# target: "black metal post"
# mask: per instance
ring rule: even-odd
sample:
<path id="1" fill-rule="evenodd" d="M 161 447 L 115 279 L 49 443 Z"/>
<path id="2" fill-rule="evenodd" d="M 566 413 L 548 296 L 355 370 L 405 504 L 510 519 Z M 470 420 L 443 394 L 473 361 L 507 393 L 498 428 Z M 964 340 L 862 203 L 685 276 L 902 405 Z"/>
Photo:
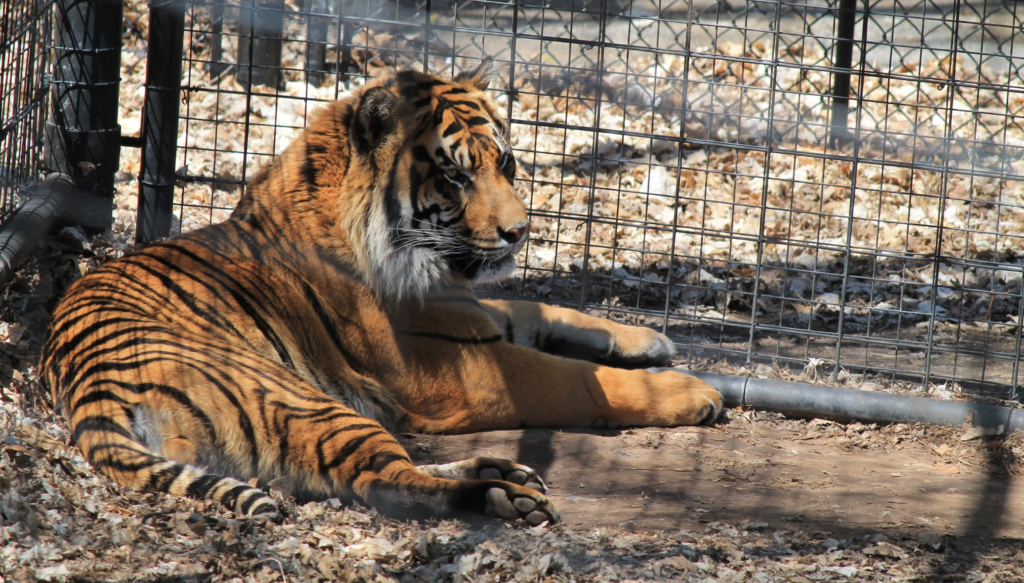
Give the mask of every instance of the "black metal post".
<path id="1" fill-rule="evenodd" d="M 120 127 L 117 122 L 120 73 L 121 31 L 123 8 L 121 0 L 59 0 L 56 4 L 57 25 L 54 36 L 50 118 L 47 122 L 44 150 L 44 163 L 47 169 L 71 176 L 79 193 L 72 201 L 65 216 L 67 220 L 94 232 L 102 231 L 112 224 L 114 177 L 119 165 L 120 143 Z"/>
<path id="2" fill-rule="evenodd" d="M 210 63 L 208 69 L 211 77 L 216 77 L 222 73 L 227 67 L 223 59 L 223 38 L 224 4 L 220 1 L 215 1 L 210 9 L 211 18 L 209 35 L 211 48 L 210 53 Z"/>
<path id="3" fill-rule="evenodd" d="M 253 0 L 251 8 L 244 8 L 240 10 L 238 49 L 238 80 L 241 85 L 262 85 L 275 88 L 279 88 L 284 14 L 284 0 Z"/>
<path id="4" fill-rule="evenodd" d="M 306 75 L 307 83 L 319 86 L 324 82 L 326 69 L 326 44 L 328 32 L 328 20 L 321 15 L 327 12 L 327 0 L 306 0 L 304 9 L 308 12 L 307 19 Z"/>
<path id="5" fill-rule="evenodd" d="M 170 232 L 175 181 L 175 163 L 181 84 L 184 28 L 184 6 L 181 0 L 150 1 L 150 21 L 142 137 L 142 163 L 139 190 L 136 242 L 141 244 L 168 236 Z"/>
<path id="6" fill-rule="evenodd" d="M 856 0 L 839 0 L 839 5 L 837 17 L 837 36 L 834 51 L 833 65 L 836 70 L 834 77 L 832 95 L 832 121 L 830 135 L 830 142 L 837 147 L 848 142 L 852 138 L 848 129 L 849 100 L 852 69 L 852 60 L 856 14 Z"/>

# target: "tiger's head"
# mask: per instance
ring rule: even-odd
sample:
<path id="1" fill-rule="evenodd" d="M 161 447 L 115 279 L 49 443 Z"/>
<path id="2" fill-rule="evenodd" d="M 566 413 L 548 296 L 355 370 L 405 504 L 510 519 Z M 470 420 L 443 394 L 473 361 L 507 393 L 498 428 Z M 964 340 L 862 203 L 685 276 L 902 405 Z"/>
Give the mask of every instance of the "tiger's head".
<path id="1" fill-rule="evenodd" d="M 255 177 L 235 216 L 246 215 L 262 205 L 277 207 L 282 219 L 293 225 L 284 236 L 308 240 L 347 261 L 379 295 L 394 297 L 416 296 L 444 283 L 487 283 L 507 278 L 515 268 L 515 254 L 524 246 L 530 226 L 526 209 L 512 188 L 517 166 L 509 141 L 509 128 L 485 90 L 497 78 L 493 65 L 489 62 L 449 80 L 414 71 L 402 71 L 378 78 L 319 112 L 305 131 L 268 170 Z M 274 186 L 278 174 L 294 176 Z"/>

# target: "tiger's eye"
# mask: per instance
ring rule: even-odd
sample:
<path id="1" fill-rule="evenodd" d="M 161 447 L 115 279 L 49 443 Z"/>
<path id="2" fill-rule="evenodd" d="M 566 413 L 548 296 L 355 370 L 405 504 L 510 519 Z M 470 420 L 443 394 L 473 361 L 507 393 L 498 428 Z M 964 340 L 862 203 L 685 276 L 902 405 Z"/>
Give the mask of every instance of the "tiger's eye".
<path id="1" fill-rule="evenodd" d="M 503 174 L 509 182 L 513 182 L 515 177 L 516 169 L 516 163 L 515 158 L 507 153 L 504 153 L 500 161 L 501 169 Z"/>
<path id="2" fill-rule="evenodd" d="M 446 175 L 451 178 L 457 178 L 459 174 L 458 170 L 454 168 L 449 168 L 445 170 Z"/>

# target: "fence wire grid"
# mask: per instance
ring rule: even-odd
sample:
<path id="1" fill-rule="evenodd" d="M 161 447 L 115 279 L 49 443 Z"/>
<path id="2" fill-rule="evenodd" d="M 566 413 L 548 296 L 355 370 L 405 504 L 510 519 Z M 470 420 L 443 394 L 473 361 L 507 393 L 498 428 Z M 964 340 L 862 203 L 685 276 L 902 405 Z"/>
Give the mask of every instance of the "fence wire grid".
<path id="1" fill-rule="evenodd" d="M 983 0 L 446 0 L 275 0 L 187 3 L 175 214 L 183 231 L 225 219 L 255 170 L 287 145 L 317 107 L 390 67 L 416 67 L 443 74 L 472 67 L 488 55 L 505 74 L 493 96 L 511 118 L 513 143 L 520 165 L 516 187 L 531 211 L 532 233 L 517 279 L 485 293 L 541 299 L 667 330 L 685 359 L 719 358 L 796 367 L 825 365 L 828 372 L 911 379 L 928 386 L 954 382 L 971 392 L 1009 399 L 1018 395 L 1024 286 L 1024 3 Z"/>
<path id="2" fill-rule="evenodd" d="M 42 141 L 47 111 L 50 62 L 49 48 L 52 41 L 52 0 L 0 0 L 0 225 L 4 222 L 21 203 L 28 190 L 38 182 L 42 168 Z"/>

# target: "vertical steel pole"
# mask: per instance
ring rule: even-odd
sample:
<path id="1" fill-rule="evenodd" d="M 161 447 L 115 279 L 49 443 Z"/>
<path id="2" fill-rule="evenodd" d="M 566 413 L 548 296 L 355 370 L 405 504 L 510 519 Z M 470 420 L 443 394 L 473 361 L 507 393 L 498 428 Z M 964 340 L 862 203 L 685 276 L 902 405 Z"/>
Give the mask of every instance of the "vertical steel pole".
<path id="1" fill-rule="evenodd" d="M 856 14 L 856 0 L 839 0 L 839 5 L 837 17 L 837 35 L 834 52 L 833 66 L 836 70 L 834 77 L 832 95 L 832 121 L 830 135 L 830 142 L 835 148 L 849 142 L 850 136 L 848 129 L 849 97 L 851 84 L 852 60 Z"/>
<path id="2" fill-rule="evenodd" d="M 184 26 L 184 3 L 180 0 L 155 0 L 150 3 L 150 21 L 142 135 L 142 165 L 140 177 L 136 242 L 142 244 L 170 235 L 175 177 L 175 164 L 181 85 Z"/>
<path id="3" fill-rule="evenodd" d="M 70 203 L 66 216 L 68 220 L 94 232 L 102 231 L 112 224 L 114 177 L 119 165 L 120 143 L 120 127 L 117 122 L 120 73 L 121 30 L 123 10 L 121 0 L 59 0 L 56 4 L 57 25 L 54 36 L 50 118 L 46 124 L 44 158 L 47 169 L 71 176 L 79 193 Z"/>
<path id="4" fill-rule="evenodd" d="M 323 14 L 327 13 L 327 5 L 325 0 L 305 0 L 305 8 L 307 12 L 306 79 L 307 83 L 319 86 L 324 82 L 326 69 L 326 44 L 328 32 L 328 23 Z"/>
<path id="5" fill-rule="evenodd" d="M 240 35 L 238 41 L 238 82 L 245 87 L 251 84 L 278 88 L 281 80 L 280 74 L 285 5 L 283 0 L 255 0 L 250 8 L 242 8 L 240 15 Z"/>
<path id="6" fill-rule="evenodd" d="M 210 9 L 211 16 L 210 29 L 210 63 L 208 69 L 212 78 L 215 78 L 225 71 L 227 66 L 224 62 L 223 49 L 224 2 L 218 0 L 214 2 Z"/>
<path id="7" fill-rule="evenodd" d="M 833 372 L 833 381 L 838 382 L 842 359 L 842 350 L 845 334 L 845 319 L 852 259 L 852 239 L 853 235 L 857 194 L 861 142 L 860 137 L 864 110 L 859 106 L 856 111 L 853 134 L 847 132 L 847 137 L 853 142 L 852 153 L 853 160 L 850 175 L 850 197 L 847 214 L 847 224 L 845 244 L 846 256 L 843 266 L 837 328 L 837 336 L 834 355 L 835 365 Z M 858 93 L 863 94 L 864 88 L 867 58 L 869 46 L 867 41 L 868 33 L 870 4 L 869 0 L 865 0 L 862 21 L 862 43 L 860 52 Z"/>

